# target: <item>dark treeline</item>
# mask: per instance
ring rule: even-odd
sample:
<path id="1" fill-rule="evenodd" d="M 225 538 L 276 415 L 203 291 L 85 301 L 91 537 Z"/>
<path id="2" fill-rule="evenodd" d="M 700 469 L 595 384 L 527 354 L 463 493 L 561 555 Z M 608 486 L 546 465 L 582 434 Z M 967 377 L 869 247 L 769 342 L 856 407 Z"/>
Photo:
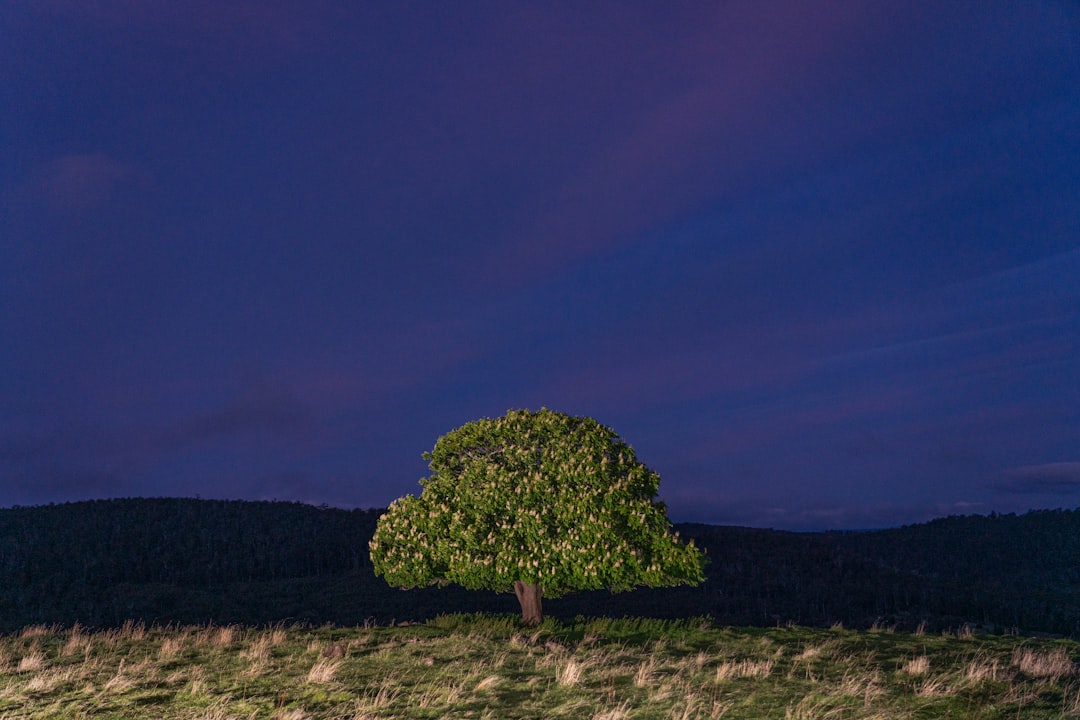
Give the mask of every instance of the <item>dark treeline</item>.
<path id="1" fill-rule="evenodd" d="M 164 499 L 126 499 L 0 510 L 0 631 L 8 632 L 30 624 L 113 626 L 129 619 L 161 624 L 287 622 L 352 624 L 426 619 L 445 612 L 517 612 L 515 597 L 449 587 L 407 591 L 391 588 L 373 573 L 366 548 L 381 510 L 345 510 L 290 503 Z M 875 624 L 910 629 L 922 624 L 932 631 L 969 625 L 991 631 L 1041 632 L 1080 636 L 1080 511 L 1055 510 L 1013 515 L 951 517 L 896 529 L 865 532 L 798 533 L 698 524 L 676 525 L 680 532 L 707 550 L 707 582 L 695 588 L 643 589 L 628 593 L 587 592 L 545 602 L 546 613 L 565 618 L 581 615 L 679 617 L 710 615 L 719 623 L 743 625 L 807 624 L 864 628 Z"/>

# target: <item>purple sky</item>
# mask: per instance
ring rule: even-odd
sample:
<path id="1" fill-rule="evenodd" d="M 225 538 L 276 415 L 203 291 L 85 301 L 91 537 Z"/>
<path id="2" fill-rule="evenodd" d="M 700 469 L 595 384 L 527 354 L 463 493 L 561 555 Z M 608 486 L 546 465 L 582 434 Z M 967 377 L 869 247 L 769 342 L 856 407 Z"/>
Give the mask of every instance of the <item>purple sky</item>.
<path id="1" fill-rule="evenodd" d="M 415 491 L 436 437 L 470 420 L 525 406 L 593 416 L 618 431 L 659 474 L 672 519 L 796 529 L 881 527 L 952 514 L 1080 505 L 1080 4 L 1066 0 L 942 2 L 346 3 L 310 0 L 37 0 L 0 6 L 0 506 L 122 496 L 190 496 L 289 500 L 369 508 Z"/>

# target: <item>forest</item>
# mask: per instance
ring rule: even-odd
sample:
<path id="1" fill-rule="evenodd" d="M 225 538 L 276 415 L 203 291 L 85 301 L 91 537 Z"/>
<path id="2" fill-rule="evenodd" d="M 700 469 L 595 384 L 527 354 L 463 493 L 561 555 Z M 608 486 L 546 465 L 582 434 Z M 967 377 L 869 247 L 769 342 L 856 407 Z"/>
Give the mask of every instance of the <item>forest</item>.
<path id="1" fill-rule="evenodd" d="M 382 510 L 347 510 L 294 503 L 177 499 L 119 499 L 0 509 L 0 633 L 33 624 L 114 628 L 129 619 L 154 624 L 383 624 L 422 621 L 448 612 L 515 612 L 515 597 L 451 587 L 404 591 L 391 587 L 373 573 L 367 546 Z M 671 618 L 709 616 L 719 624 L 768 627 L 789 625 L 941 630 L 967 628 L 980 632 L 1080 636 L 1080 510 L 1045 510 L 1019 515 L 955 516 L 889 530 L 803 533 L 699 524 L 675 524 L 683 537 L 692 538 L 707 552 L 706 582 L 696 587 L 641 589 L 626 593 L 584 592 L 545 602 L 545 613 L 564 619 L 586 616 Z"/>

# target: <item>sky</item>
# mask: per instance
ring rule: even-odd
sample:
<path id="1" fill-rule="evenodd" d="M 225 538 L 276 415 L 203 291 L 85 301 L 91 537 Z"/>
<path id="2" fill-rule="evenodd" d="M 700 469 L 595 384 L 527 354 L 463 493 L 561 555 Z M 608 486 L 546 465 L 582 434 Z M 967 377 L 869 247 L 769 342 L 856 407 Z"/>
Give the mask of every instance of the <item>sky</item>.
<path id="1" fill-rule="evenodd" d="M 950 515 L 1080 506 L 1080 3 L 1070 0 L 875 3 L 842 1 L 343 3 L 326 0 L 15 0 L 0 5 L 0 507 L 116 497 L 165 496 L 296 501 L 340 507 L 380 507 L 418 488 L 437 437 L 467 422 L 524 407 L 591 416 L 618 432 L 659 476 L 670 519 L 796 530 L 888 527 Z"/>

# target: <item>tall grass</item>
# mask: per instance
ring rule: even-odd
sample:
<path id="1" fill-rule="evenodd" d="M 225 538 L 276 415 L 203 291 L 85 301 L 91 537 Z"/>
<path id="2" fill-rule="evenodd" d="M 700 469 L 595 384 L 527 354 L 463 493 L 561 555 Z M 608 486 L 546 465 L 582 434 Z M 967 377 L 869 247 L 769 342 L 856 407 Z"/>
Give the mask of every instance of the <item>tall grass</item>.
<path id="1" fill-rule="evenodd" d="M 622 620 L 580 618 L 568 624 L 547 620 L 538 628 L 522 629 L 512 616 L 454 615 L 407 627 L 147 627 L 134 622 L 105 632 L 36 626 L 0 638 L 0 720 L 66 718 L 341 720 L 388 718 L 591 718 L 595 720 L 646 718 L 862 718 L 975 717 L 1042 718 L 1080 717 L 1080 644 L 1073 641 L 992 636 L 907 634 L 886 629 L 860 633 L 839 628 L 818 630 L 794 627 L 766 629 L 716 627 L 704 619 L 670 622 L 634 618 Z"/>

